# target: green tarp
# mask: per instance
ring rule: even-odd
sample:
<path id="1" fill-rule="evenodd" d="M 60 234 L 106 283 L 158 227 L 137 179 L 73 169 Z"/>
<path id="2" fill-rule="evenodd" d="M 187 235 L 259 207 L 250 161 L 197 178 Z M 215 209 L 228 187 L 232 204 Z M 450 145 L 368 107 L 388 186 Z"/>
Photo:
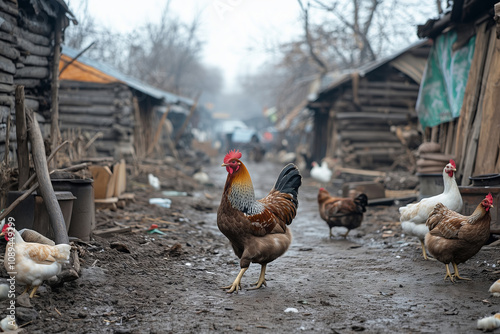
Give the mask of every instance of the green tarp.
<path id="1" fill-rule="evenodd" d="M 452 120 L 459 117 L 470 67 L 474 52 L 475 42 L 475 36 L 470 39 L 466 45 L 456 51 L 452 51 L 452 46 L 458 38 L 455 29 L 448 32 L 439 36 L 431 48 L 422 81 L 416 105 L 416 109 L 419 120 L 423 128 L 435 126 Z"/>

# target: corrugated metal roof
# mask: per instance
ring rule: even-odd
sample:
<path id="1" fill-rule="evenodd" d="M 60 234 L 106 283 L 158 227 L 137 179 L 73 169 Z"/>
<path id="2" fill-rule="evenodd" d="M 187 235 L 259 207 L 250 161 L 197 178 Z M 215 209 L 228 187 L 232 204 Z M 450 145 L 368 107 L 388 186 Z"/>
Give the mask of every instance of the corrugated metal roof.
<path id="1" fill-rule="evenodd" d="M 180 102 L 191 106 L 195 103 L 193 100 L 173 94 L 169 92 L 161 90 L 122 73 L 118 70 L 108 65 L 91 59 L 83 55 L 76 60 L 86 65 L 93 67 L 102 72 L 117 79 L 132 88 L 158 100 L 163 100 L 167 103 L 171 104 L 175 104 Z M 63 45 L 62 49 L 62 53 L 72 58 L 76 57 L 78 55 L 79 51 L 67 46 Z"/>

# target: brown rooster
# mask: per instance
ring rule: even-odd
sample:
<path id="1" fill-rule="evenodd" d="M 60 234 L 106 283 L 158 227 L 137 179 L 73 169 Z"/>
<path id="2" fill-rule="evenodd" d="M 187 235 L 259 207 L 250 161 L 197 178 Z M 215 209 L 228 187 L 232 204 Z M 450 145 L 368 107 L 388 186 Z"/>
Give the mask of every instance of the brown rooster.
<path id="1" fill-rule="evenodd" d="M 336 226 L 347 227 L 347 232 L 342 236 L 346 238 L 351 229 L 359 227 L 363 219 L 363 213 L 366 212 L 367 198 L 366 194 L 363 193 L 359 194 L 354 198 L 343 198 L 331 196 L 327 190 L 323 188 L 320 188 L 318 194 L 318 201 L 320 216 L 329 225 L 329 237 L 333 238 L 331 229 Z"/>
<path id="2" fill-rule="evenodd" d="M 292 164 L 286 165 L 281 172 L 273 188 L 268 195 L 260 200 L 256 200 L 252 183 L 248 170 L 240 160 L 242 154 L 238 151 L 231 151 L 225 157 L 222 166 L 226 168 L 228 174 L 217 215 L 217 224 L 220 231 L 229 239 L 235 253 L 240 259 L 241 271 L 231 285 L 222 288 L 229 293 L 239 290 L 242 276 L 252 262 L 261 264 L 260 276 L 253 289 L 257 289 L 266 284 L 265 277 L 266 265 L 285 253 L 292 240 L 291 230 L 287 227 L 292 221 L 296 215 L 298 203 L 298 189 L 302 182 L 302 178 L 296 166 Z"/>
<path id="3" fill-rule="evenodd" d="M 425 244 L 429 253 L 446 266 L 446 273 L 445 280 L 449 277 L 453 283 L 455 279 L 467 279 L 469 278 L 460 277 L 457 265 L 466 261 L 477 253 L 487 241 L 490 235 L 490 226 L 491 216 L 489 211 L 493 206 L 493 199 L 491 194 L 488 194 L 477 207 L 473 213 L 469 216 L 464 216 L 450 209 L 438 202 L 425 223 L 429 230 L 425 237 Z M 451 262 L 454 268 L 454 274 L 451 276 L 448 264 Z"/>

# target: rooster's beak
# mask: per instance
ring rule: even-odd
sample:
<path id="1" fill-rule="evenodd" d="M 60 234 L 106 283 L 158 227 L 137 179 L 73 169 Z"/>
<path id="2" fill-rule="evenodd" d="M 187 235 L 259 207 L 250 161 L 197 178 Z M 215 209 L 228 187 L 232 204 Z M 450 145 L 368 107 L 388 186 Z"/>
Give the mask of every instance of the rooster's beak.
<path id="1" fill-rule="evenodd" d="M 220 166 L 223 167 L 227 166 L 228 165 L 224 163 Z"/>

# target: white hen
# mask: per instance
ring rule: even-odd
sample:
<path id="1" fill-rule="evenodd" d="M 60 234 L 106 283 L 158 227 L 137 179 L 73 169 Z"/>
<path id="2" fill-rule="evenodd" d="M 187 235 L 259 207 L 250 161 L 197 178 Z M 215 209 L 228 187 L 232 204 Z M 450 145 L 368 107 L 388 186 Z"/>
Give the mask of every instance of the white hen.
<path id="1" fill-rule="evenodd" d="M 429 231 L 425 223 L 429 215 L 432 211 L 437 203 L 441 203 L 451 210 L 456 211 L 460 211 L 462 207 L 463 203 L 461 195 L 455 179 L 456 166 L 454 161 L 450 159 L 450 162 L 444 167 L 443 172 L 444 190 L 441 194 L 426 198 L 423 199 L 417 203 L 413 203 L 399 208 L 401 225 L 402 229 L 405 234 L 418 237 L 422 246 L 423 257 L 427 260 L 427 256 L 424 243 L 425 236 Z"/>
<path id="2" fill-rule="evenodd" d="M 71 246 L 67 244 L 60 244 L 53 246 L 42 244 L 25 242 L 19 233 L 15 228 L 5 225 L 0 235 L 4 235 L 8 242 L 5 253 L 4 262 L 4 266 L 8 274 L 16 277 L 16 283 L 26 284 L 26 288 L 23 293 L 29 290 L 29 288 L 34 287 L 29 297 L 32 298 L 41 284 L 46 280 L 57 275 L 61 272 L 62 263 L 68 263 L 69 261 Z M 14 253 L 15 261 L 12 261 L 12 253 Z"/>
<path id="3" fill-rule="evenodd" d="M 313 161 L 312 164 L 312 168 L 310 172 L 311 177 L 316 180 L 322 183 L 328 183 L 331 179 L 333 172 L 329 169 L 328 165 L 326 161 L 323 161 L 319 166 L 317 162 Z"/>

